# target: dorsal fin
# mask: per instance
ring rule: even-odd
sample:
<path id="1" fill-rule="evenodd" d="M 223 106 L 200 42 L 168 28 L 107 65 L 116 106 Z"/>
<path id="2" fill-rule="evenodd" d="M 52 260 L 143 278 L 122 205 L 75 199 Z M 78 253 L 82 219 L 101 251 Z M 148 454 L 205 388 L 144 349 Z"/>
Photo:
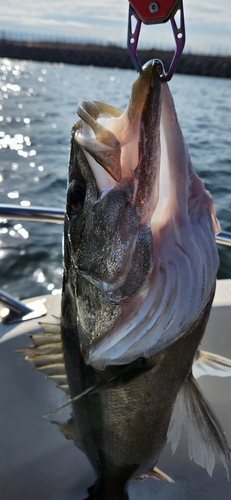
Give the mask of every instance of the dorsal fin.
<path id="1" fill-rule="evenodd" d="M 25 354 L 25 360 L 34 364 L 36 370 L 46 373 L 48 377 L 56 382 L 58 387 L 64 391 L 69 399 L 69 389 L 65 367 L 62 346 L 60 321 L 54 324 L 41 323 L 41 327 L 44 329 L 44 333 L 32 334 L 30 336 L 34 344 L 26 348 L 22 348 L 16 351 Z M 75 434 L 74 421 L 73 416 L 65 422 L 52 421 L 59 429 L 67 439 L 71 439 L 77 447 L 81 449 Z"/>
<path id="2" fill-rule="evenodd" d="M 230 458 L 230 449 L 221 425 L 209 404 L 206 400 L 199 387 L 192 375 L 183 382 L 177 397 L 173 411 L 168 432 L 168 439 L 171 443 L 173 454 L 178 446 L 182 429 L 186 430 L 188 437 L 189 457 L 204 468 L 205 468 L 211 477 L 215 464 L 215 452 L 218 452 L 229 478 Z"/>
<path id="3" fill-rule="evenodd" d="M 69 390 L 64 361 L 61 334 L 61 329 L 60 322 L 57 317 L 56 323 L 39 323 L 45 332 L 41 333 L 30 334 L 30 338 L 32 339 L 33 345 L 29 347 L 19 349 L 16 351 L 25 354 L 25 358 L 24 359 L 33 363 L 35 367 L 35 369 L 45 373 L 51 379 L 57 382 L 59 388 L 61 388 L 69 397 Z"/>

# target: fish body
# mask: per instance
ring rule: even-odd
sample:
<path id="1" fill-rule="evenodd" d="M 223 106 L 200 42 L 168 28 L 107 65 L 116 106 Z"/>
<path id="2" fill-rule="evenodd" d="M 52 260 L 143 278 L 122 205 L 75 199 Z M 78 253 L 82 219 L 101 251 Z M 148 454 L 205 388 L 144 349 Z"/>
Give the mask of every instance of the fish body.
<path id="1" fill-rule="evenodd" d="M 34 346 L 23 350 L 36 367 L 55 381 L 70 396 L 73 407 L 74 441 L 85 452 L 95 471 L 98 479 L 90 494 L 92 500 L 120 500 L 126 497 L 128 480 L 149 476 L 170 480 L 156 465 L 166 441 L 170 441 L 174 452 L 177 447 L 182 427 L 187 429 L 190 457 L 212 474 L 217 451 L 229 475 L 229 447 L 221 426 L 195 380 L 193 374 L 231 376 L 231 361 L 220 356 L 198 351 L 208 319 L 215 290 L 216 275 L 219 262 L 214 235 L 219 229 L 211 196 L 193 170 L 188 152 L 178 122 L 172 98 L 166 83 L 161 83 L 159 76 L 163 69 L 157 60 L 145 66 L 133 86 L 128 106 L 124 112 L 99 102 L 82 102 L 78 107 L 79 120 L 72 129 L 69 166 L 67 200 L 64 228 L 64 255 L 61 318 L 61 335 L 58 325 L 44 325 L 44 334 L 32 334 Z M 67 438 L 73 435 L 69 424 L 59 425 Z"/>
<path id="2" fill-rule="evenodd" d="M 97 102 L 80 104 L 77 111 L 81 119 L 73 128 L 70 154 L 67 205 L 64 228 L 64 267 L 61 324 L 64 358 L 71 398 L 85 394 L 72 403 L 77 441 L 88 457 L 99 479 L 97 499 L 123 499 L 128 479 L 142 476 L 153 469 L 166 442 L 175 402 L 183 386 L 187 386 L 186 394 L 193 389 L 195 397 L 203 407 L 205 426 L 209 427 L 215 447 L 228 462 L 228 446 L 215 418 L 215 430 L 206 414 L 208 410 L 192 376 L 192 365 L 205 329 L 213 299 L 218 261 L 214 232 L 219 226 L 216 219 L 212 199 L 193 170 L 177 119 L 172 99 L 167 84 L 161 84 L 159 61 L 147 65 L 134 85 L 128 106 L 124 113 L 114 108 Z M 207 458 L 203 452 L 197 461 L 207 468 Z M 220 448 L 215 445 L 220 436 Z"/>

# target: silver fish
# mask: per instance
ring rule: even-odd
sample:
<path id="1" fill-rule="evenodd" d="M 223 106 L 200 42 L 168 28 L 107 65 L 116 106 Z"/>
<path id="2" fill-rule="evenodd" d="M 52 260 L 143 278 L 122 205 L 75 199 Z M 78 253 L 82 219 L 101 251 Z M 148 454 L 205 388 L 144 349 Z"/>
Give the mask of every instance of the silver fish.
<path id="1" fill-rule="evenodd" d="M 55 339 L 64 356 L 65 370 L 56 368 L 60 363 L 50 349 L 45 362 L 45 369 L 72 397 L 75 436 L 78 444 L 88 457 L 98 477 L 98 482 L 91 497 L 103 500 L 118 500 L 126 497 L 126 487 L 130 479 L 149 474 L 170 479 L 155 466 L 167 439 L 171 440 L 173 448 L 177 447 L 182 421 L 188 425 L 190 456 L 212 475 L 215 452 L 219 453 L 228 474 L 229 464 L 229 447 L 220 424 L 195 381 L 191 370 L 205 370 L 208 355 L 214 371 L 221 364 L 230 372 L 230 360 L 197 351 L 208 320 L 214 294 L 217 270 L 219 262 L 214 235 L 219 229 L 211 196 L 193 170 L 188 152 L 178 122 L 172 98 L 167 83 L 161 83 L 159 76 L 162 69 L 159 62 L 154 61 L 146 65 L 133 86 L 128 106 L 124 112 L 99 102 L 84 102 L 79 104 L 77 111 L 80 119 L 72 130 L 66 212 L 64 228 L 64 266 L 61 321 L 62 349 L 59 336 Z M 52 334 L 47 334 L 44 344 L 51 342 Z M 33 335 L 35 344 L 42 340 Z M 56 367 L 52 372 L 52 355 Z"/>

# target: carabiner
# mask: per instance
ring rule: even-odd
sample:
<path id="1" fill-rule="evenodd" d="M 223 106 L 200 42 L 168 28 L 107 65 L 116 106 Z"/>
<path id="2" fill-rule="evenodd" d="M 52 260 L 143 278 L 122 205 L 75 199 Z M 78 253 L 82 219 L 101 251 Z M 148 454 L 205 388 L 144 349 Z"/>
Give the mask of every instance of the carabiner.
<path id="1" fill-rule="evenodd" d="M 159 2 L 149 2 L 142 0 L 129 0 L 128 32 L 127 44 L 129 53 L 134 66 L 137 72 L 141 72 L 142 68 L 136 53 L 141 26 L 141 22 L 148 24 L 154 24 L 166 22 L 170 19 L 175 40 L 176 46 L 175 52 L 167 73 L 165 70 L 161 76 L 162 81 L 169 81 L 172 77 L 185 44 L 185 30 L 183 6 L 183 0 L 159 0 Z M 175 18 L 175 17 L 179 10 L 180 16 L 179 26 L 178 27 Z M 135 28 L 132 27 L 132 23 L 135 19 Z"/>

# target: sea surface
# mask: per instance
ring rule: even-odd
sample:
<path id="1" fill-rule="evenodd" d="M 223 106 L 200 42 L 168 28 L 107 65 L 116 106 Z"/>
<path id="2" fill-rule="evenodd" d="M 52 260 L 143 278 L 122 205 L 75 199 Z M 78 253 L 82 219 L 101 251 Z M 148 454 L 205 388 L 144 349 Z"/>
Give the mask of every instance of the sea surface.
<path id="1" fill-rule="evenodd" d="M 129 98 L 131 86 L 136 77 L 136 71 L 90 67 L 0 59 L 0 203 L 56 207 L 64 209 L 65 205 L 67 169 L 71 128 L 76 120 L 76 107 L 79 100 L 97 100 L 105 102 L 122 109 L 126 107 Z M 230 128 L 231 106 L 231 80 L 193 76 L 175 75 L 170 83 L 179 119 L 195 170 L 203 180 L 207 188 L 214 197 L 217 213 L 223 230 L 231 231 L 231 133 Z M 0 288 L 20 298 L 25 298 L 45 293 L 57 293 L 61 286 L 62 264 L 62 225 L 34 222 L 7 221 L 0 219 Z M 219 247 L 221 263 L 219 273 L 219 278 L 231 278 L 231 247 Z"/>

